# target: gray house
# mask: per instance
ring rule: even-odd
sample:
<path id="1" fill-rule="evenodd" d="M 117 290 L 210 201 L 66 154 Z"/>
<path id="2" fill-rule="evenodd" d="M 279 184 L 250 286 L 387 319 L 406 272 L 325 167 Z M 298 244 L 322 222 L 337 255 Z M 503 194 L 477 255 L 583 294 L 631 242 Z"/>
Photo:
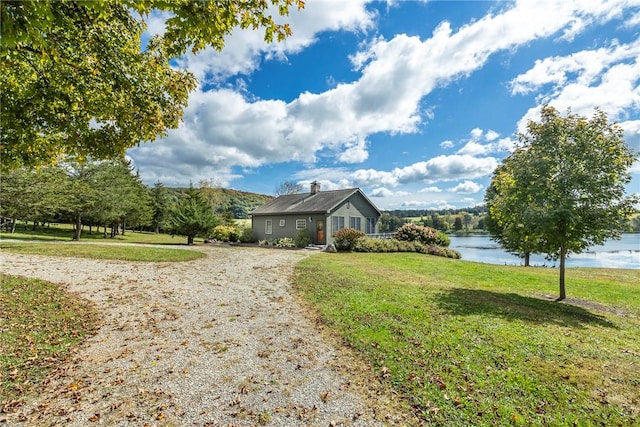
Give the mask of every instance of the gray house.
<path id="1" fill-rule="evenodd" d="M 320 191 L 320 183 L 313 181 L 310 193 L 287 195 L 280 196 L 259 207 L 251 212 L 252 222 L 252 229 L 257 238 L 261 240 L 270 239 L 280 239 L 284 237 L 294 238 L 301 229 L 307 229 L 314 244 L 324 245 L 333 243 L 333 232 L 343 228 L 351 228 L 363 231 L 367 234 L 378 234 L 378 221 L 381 213 L 378 209 L 365 195 L 360 189 L 356 188 L 328 191 Z"/>

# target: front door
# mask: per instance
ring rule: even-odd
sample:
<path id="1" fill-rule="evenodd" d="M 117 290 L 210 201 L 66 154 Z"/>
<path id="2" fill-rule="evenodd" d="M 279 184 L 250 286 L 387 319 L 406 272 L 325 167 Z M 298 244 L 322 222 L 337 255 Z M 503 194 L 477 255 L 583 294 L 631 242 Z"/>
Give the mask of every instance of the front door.
<path id="1" fill-rule="evenodd" d="M 320 220 L 316 222 L 316 240 L 317 244 L 324 244 L 324 238 L 325 240 L 324 231 L 324 221 Z"/>

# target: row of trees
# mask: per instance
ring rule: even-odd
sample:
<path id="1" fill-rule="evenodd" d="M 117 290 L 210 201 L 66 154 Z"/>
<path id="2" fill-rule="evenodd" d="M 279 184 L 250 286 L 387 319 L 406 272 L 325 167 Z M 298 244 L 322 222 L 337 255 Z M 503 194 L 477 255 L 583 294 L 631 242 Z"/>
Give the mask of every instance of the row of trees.
<path id="1" fill-rule="evenodd" d="M 190 245 L 196 236 L 207 237 L 214 227 L 225 221 L 225 215 L 216 215 L 204 188 L 196 189 L 192 187 L 183 193 L 171 192 L 159 182 L 152 189 L 144 185 L 129 163 L 122 160 L 81 163 L 66 163 L 34 169 L 22 168 L 13 169 L 4 174 L 0 186 L 0 213 L 5 220 L 5 226 L 14 232 L 17 219 L 33 222 L 33 227 L 48 222 L 65 222 L 74 224 L 74 240 L 79 240 L 84 227 L 88 226 L 90 234 L 102 226 L 104 237 L 113 237 L 126 232 L 126 228 L 135 229 L 152 229 L 157 233 L 161 228 L 168 233 L 186 236 Z"/>
<path id="2" fill-rule="evenodd" d="M 16 219 L 32 221 L 34 225 L 55 220 L 75 224 L 75 240 L 79 239 L 83 222 L 92 226 L 104 226 L 105 237 L 107 227 L 111 227 L 111 236 L 117 235 L 119 228 L 124 232 L 126 223 L 133 226 L 150 225 L 159 215 L 154 204 L 154 193 L 149 191 L 126 161 L 112 160 L 82 164 L 74 163 L 66 163 L 34 169 L 30 168 L 17 168 L 3 173 L 3 179 L 0 185 L 0 203 L 2 217 L 11 218 L 11 228 L 15 229 Z"/>

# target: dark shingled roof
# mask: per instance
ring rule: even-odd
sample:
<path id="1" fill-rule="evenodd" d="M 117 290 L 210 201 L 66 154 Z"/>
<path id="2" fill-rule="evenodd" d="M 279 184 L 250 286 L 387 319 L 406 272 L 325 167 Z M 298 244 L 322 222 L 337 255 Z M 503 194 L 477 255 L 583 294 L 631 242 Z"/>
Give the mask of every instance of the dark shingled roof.
<path id="1" fill-rule="evenodd" d="M 320 191 L 314 194 L 310 193 L 287 195 L 280 196 L 255 209 L 251 214 L 256 215 L 283 214 L 296 214 L 327 213 L 332 209 L 353 194 L 361 191 L 355 187 L 350 189 L 328 191 Z"/>

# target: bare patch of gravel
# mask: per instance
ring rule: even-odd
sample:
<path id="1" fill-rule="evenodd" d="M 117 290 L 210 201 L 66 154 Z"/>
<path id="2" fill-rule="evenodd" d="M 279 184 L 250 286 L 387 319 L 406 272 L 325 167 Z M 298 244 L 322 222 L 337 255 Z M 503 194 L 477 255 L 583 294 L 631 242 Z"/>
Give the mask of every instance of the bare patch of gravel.
<path id="1" fill-rule="evenodd" d="M 38 278 L 61 284 L 95 303 L 104 316 L 103 326 L 73 357 L 46 380 L 43 393 L 7 418 L 6 425 L 167 425 L 232 426 L 267 425 L 281 426 L 382 425 L 384 417 L 369 404 L 338 366 L 343 365 L 339 351 L 323 337 L 291 293 L 290 277 L 295 263 L 310 252 L 206 246 L 197 248 L 207 254 L 207 258 L 183 263 L 146 263 L 46 257 L 1 253 L 2 268 L 5 273 Z"/>

